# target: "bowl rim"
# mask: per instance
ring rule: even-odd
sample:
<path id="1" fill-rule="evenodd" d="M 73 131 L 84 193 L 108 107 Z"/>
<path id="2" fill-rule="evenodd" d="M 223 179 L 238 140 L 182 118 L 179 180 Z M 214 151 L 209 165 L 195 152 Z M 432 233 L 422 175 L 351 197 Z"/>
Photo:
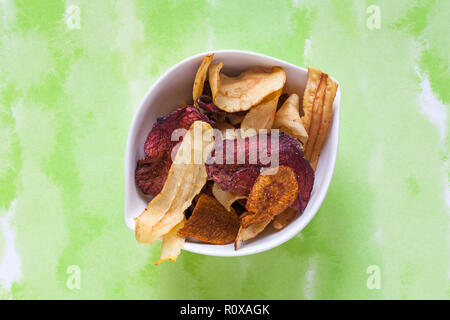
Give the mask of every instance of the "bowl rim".
<path id="1" fill-rule="evenodd" d="M 183 250 L 210 256 L 233 257 L 249 255 L 269 250 L 282 244 L 292 238 L 303 230 L 315 216 L 322 204 L 328 191 L 334 173 L 339 145 L 340 107 L 340 100 L 341 92 L 339 82 L 334 78 L 330 76 L 338 85 L 338 89 L 333 104 L 333 131 L 328 132 L 328 136 L 335 135 L 336 143 L 331 145 L 332 150 L 329 160 L 330 165 L 325 172 L 321 188 L 317 190 L 315 202 L 308 204 L 308 216 L 303 213 L 301 221 L 293 228 L 281 230 L 277 232 L 277 236 L 269 241 L 262 242 L 246 248 L 245 246 L 235 251 L 233 250 L 232 254 L 227 250 L 216 250 L 221 245 L 215 245 L 186 241 L 183 247 Z M 125 156 L 125 186 L 124 213 L 125 223 L 129 229 L 134 230 L 134 224 L 131 225 L 127 216 L 128 199 L 127 194 L 129 179 L 134 177 L 129 176 L 129 168 L 131 164 L 132 138 L 135 139 L 138 119 L 140 118 L 148 107 L 145 108 L 146 102 L 152 93 L 159 85 L 162 81 L 169 74 L 182 65 L 191 61 L 212 53 L 217 54 L 242 54 L 267 59 L 274 63 L 278 62 L 307 73 L 307 69 L 277 58 L 251 51 L 230 49 L 224 50 L 211 50 L 193 55 L 182 60 L 171 67 L 167 70 L 154 82 L 140 102 L 138 109 L 135 112 L 132 120 L 130 124 L 126 145 Z"/>

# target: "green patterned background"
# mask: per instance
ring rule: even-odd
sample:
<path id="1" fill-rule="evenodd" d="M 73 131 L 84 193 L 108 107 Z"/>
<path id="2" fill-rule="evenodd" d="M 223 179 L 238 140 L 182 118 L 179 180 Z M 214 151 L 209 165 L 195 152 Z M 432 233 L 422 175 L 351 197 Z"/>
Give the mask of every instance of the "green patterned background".
<path id="1" fill-rule="evenodd" d="M 450 70 L 450 1 L 218 1 L 108 1 L 104 0 L 18 1 L 2 0 L 0 4 L 0 298 L 104 298 L 279 299 L 402 298 L 450 298 L 449 140 Z M 211 49 L 238 49 L 256 51 L 302 66 L 312 65 L 329 73 L 340 81 L 342 91 L 340 145 L 334 177 L 326 199 L 313 221 L 298 235 L 280 247 L 260 254 L 237 258 L 208 257 L 184 251 L 176 263 L 153 264 L 160 252 L 159 243 L 151 246 L 138 245 L 124 223 L 124 152 L 129 125 L 142 97 L 163 72 L 182 59 Z M 71 265 L 79 267 L 82 282 L 79 289 L 67 285 Z M 73 10 L 65 16 L 67 7 L 80 9 L 80 28 L 73 24 Z M 370 286 L 371 269 L 379 271 L 379 289 Z M 380 29 L 374 28 L 374 13 L 379 9 Z"/>

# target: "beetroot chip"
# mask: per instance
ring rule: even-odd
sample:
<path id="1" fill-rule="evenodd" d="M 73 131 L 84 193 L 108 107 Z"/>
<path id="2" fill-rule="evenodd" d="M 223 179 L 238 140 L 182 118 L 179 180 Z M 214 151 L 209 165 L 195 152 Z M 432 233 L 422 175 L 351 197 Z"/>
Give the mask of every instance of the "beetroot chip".
<path id="1" fill-rule="evenodd" d="M 298 184 L 298 193 L 294 202 L 291 207 L 298 211 L 303 212 L 309 200 L 314 181 L 314 172 L 309 163 L 304 157 L 299 142 L 294 138 L 288 135 L 280 133 L 278 143 L 278 148 L 274 147 L 272 151 L 271 134 L 261 134 L 243 139 L 227 140 L 217 142 L 209 160 L 207 162 L 206 168 L 208 177 L 216 182 L 224 190 L 243 195 L 249 195 L 257 177 L 259 176 L 261 168 L 273 165 L 271 162 L 267 162 L 260 154 L 259 149 L 262 148 L 263 152 L 267 154 L 267 158 L 272 159 L 278 158 L 278 165 L 291 167 L 295 172 Z"/>
<path id="2" fill-rule="evenodd" d="M 163 160 L 159 158 L 153 158 L 145 157 L 138 161 L 136 169 L 135 176 L 136 183 L 140 190 L 145 194 L 156 195 L 161 191 L 169 172 L 170 168 L 172 162 Z"/>
<path id="3" fill-rule="evenodd" d="M 160 156 L 163 151 L 169 150 L 169 155 L 170 157 L 170 152 L 175 145 L 182 140 L 178 141 L 171 141 L 172 132 L 176 129 L 184 129 L 188 130 L 192 123 L 196 121 L 204 121 L 213 124 L 206 115 L 202 114 L 198 109 L 192 106 L 186 106 L 177 109 L 166 116 L 159 117 L 153 126 L 148 136 L 144 146 L 144 150 L 147 156 L 153 158 Z"/>
<path id="4" fill-rule="evenodd" d="M 260 171 L 260 167 L 253 166 L 251 167 L 247 167 L 241 168 L 234 172 L 227 182 L 228 184 L 233 186 L 233 191 L 231 192 L 238 194 L 247 195 L 249 191 L 253 187 L 256 177 L 259 176 Z"/>
<path id="5" fill-rule="evenodd" d="M 156 195 L 162 190 L 172 163 L 171 154 L 173 149 L 178 143 L 182 141 L 182 137 L 177 141 L 171 141 L 173 131 L 177 129 L 184 129 L 188 130 L 194 121 L 204 121 L 213 124 L 211 120 L 205 115 L 201 113 L 198 109 L 192 106 L 186 106 L 177 109 L 166 116 L 158 118 L 147 137 L 144 147 L 145 157 L 138 161 L 135 173 L 135 177 L 136 183 L 140 190 L 145 194 Z"/>

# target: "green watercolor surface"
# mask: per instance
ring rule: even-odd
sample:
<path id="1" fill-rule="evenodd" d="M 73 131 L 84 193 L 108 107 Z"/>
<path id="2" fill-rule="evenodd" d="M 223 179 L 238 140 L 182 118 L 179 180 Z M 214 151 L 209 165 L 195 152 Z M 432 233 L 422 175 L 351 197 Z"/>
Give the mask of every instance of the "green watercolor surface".
<path id="1" fill-rule="evenodd" d="M 5 0 L 0 3 L 0 241 L 0 298 L 125 299 L 334 299 L 351 298 L 384 299 L 450 298 L 450 226 L 448 202 L 449 172 L 448 167 L 450 83 L 450 1 L 218 1 L 177 1 L 173 0 L 93 1 L 15 1 Z M 327 72 L 340 81 L 342 91 L 340 144 L 334 177 L 325 201 L 315 218 L 300 234 L 281 246 L 264 253 L 236 258 L 209 257 L 183 251 L 177 262 L 153 266 L 160 253 L 159 244 L 148 246 L 136 244 L 133 233 L 124 225 L 124 151 L 130 122 L 143 96 L 164 71 L 182 59 L 211 49 L 240 49 L 260 52 L 302 66 L 312 65 Z M 72 4 L 80 8 L 80 29 L 67 29 L 65 8 Z M 80 266 L 81 288 L 72 290 L 67 287 L 67 268 L 72 265 Z M 366 24 L 370 4 L 380 7 L 381 29 L 369 29 Z M 381 276 L 381 289 L 369 289 L 367 267 L 377 265 Z M 14 268 L 7 254 L 12 247 L 7 235 L 14 234 L 13 246 L 20 265 Z M 13 268 L 18 269 L 18 275 L 9 281 Z"/>

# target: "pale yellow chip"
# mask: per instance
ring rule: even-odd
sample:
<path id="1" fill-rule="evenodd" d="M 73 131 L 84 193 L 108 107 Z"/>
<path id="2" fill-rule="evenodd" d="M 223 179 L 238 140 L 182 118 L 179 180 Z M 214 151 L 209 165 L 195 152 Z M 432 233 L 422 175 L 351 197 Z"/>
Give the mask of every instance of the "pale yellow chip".
<path id="1" fill-rule="evenodd" d="M 239 199 L 245 199 L 248 197 L 243 195 L 238 195 L 234 193 L 227 191 L 222 190 L 218 184 L 214 183 L 212 188 L 212 192 L 217 201 L 224 207 L 225 207 L 227 211 L 231 211 L 231 207 L 234 202 Z"/>
<path id="2" fill-rule="evenodd" d="M 311 157 L 314 147 L 320 128 L 323 109 L 323 101 L 326 93 L 328 74 L 322 74 L 318 89 L 317 90 L 316 95 L 313 102 L 313 106 L 308 134 L 308 140 L 305 146 L 304 151 L 305 158 L 311 163 Z"/>
<path id="3" fill-rule="evenodd" d="M 150 237 L 150 244 L 154 241 L 170 231 L 173 227 L 181 221 L 185 216 L 184 212 L 191 204 L 195 196 L 199 194 L 207 180 L 207 176 L 205 168 L 197 168 L 192 169 L 193 174 L 187 175 L 184 185 L 181 188 L 171 208 L 166 213 L 162 219 L 153 227 Z"/>
<path id="4" fill-rule="evenodd" d="M 160 193 L 154 197 L 147 207 L 135 221 L 135 230 L 136 240 L 141 243 L 150 243 L 150 237 L 153 226 L 159 222 L 167 212 L 169 210 L 177 195 L 179 190 L 179 186 L 185 182 L 185 177 L 188 175 L 191 168 L 182 165 L 172 164 L 165 183 Z"/>
<path id="5" fill-rule="evenodd" d="M 315 140 L 314 146 L 307 147 L 312 149 L 310 153 L 308 153 L 309 159 L 312 167 L 315 171 L 317 166 L 319 157 L 328 132 L 328 130 L 331 124 L 333 111 L 332 106 L 336 93 L 338 86 L 329 76 L 327 79 L 327 84 L 325 92 L 325 96 L 323 100 L 321 116 L 320 123 L 320 127 Z"/>
<path id="6" fill-rule="evenodd" d="M 300 113 L 299 96 L 296 94 L 291 94 L 276 113 L 272 128 L 279 129 L 283 132 L 295 138 L 300 141 L 303 145 L 307 143 L 308 135 L 300 117 Z"/>
<path id="7" fill-rule="evenodd" d="M 338 85 L 326 74 L 316 69 L 308 67 L 308 77 L 303 99 L 304 116 L 302 118 L 304 126 L 308 134 L 308 139 L 304 147 L 304 154 L 306 159 L 308 159 L 313 169 L 316 170 L 320 153 L 328 132 L 332 119 L 332 105 L 337 91 Z"/>
<path id="8" fill-rule="evenodd" d="M 218 93 L 220 85 L 220 72 L 223 66 L 223 62 L 222 62 L 218 64 L 214 64 L 210 65 L 209 72 L 209 82 L 212 94 L 213 102 L 216 97 Z"/>
<path id="9" fill-rule="evenodd" d="M 160 258 L 155 264 L 155 266 L 164 261 L 171 260 L 175 262 L 178 256 L 181 252 L 181 250 L 185 242 L 185 237 L 178 234 L 179 230 L 184 227 L 186 221 L 184 218 L 180 223 L 175 226 L 171 231 L 163 236 L 162 237 L 161 253 Z"/>
<path id="10" fill-rule="evenodd" d="M 200 121 L 195 121 L 191 126 L 185 135 L 178 149 L 167 178 L 162 190 L 148 205 L 144 212 L 136 219 L 136 238 L 138 242 L 148 244 L 167 233 L 184 218 L 184 212 L 191 204 L 193 199 L 201 190 L 206 182 L 207 178 L 205 166 L 206 157 L 210 152 L 213 146 L 213 139 L 212 128 L 208 123 Z"/>
<path id="11" fill-rule="evenodd" d="M 303 110 L 304 116 L 303 114 L 302 121 L 304 126 L 308 134 L 310 133 L 310 126 L 313 110 L 313 106 L 317 91 L 321 80 L 322 74 L 320 70 L 310 67 L 308 67 L 307 83 L 306 86 L 303 97 Z"/>
<path id="12" fill-rule="evenodd" d="M 213 58 L 214 54 L 210 54 L 206 56 L 205 56 L 202 62 L 197 71 L 194 82 L 193 89 L 193 99 L 194 105 L 198 107 L 197 98 L 202 94 L 208 70 L 209 67 Z"/>
<path id="13" fill-rule="evenodd" d="M 240 126 L 241 132 L 241 137 L 248 137 L 255 134 L 259 133 L 259 130 L 264 129 L 269 131 L 272 127 L 275 117 L 279 98 L 281 94 L 281 89 L 272 94 L 259 104 L 251 108 L 246 114 Z"/>
<path id="14" fill-rule="evenodd" d="M 243 242 L 251 239 L 255 237 L 263 231 L 266 227 L 272 220 L 272 218 L 270 218 L 265 221 L 251 225 L 246 228 L 245 228 L 241 225 L 236 238 L 235 243 L 235 250 L 236 250 L 241 246 Z"/>
<path id="15" fill-rule="evenodd" d="M 286 72 L 280 67 L 273 67 L 269 73 L 259 69 L 254 69 L 248 70 L 235 77 L 230 77 L 221 73 L 219 81 L 215 82 L 219 84 L 217 93 L 214 97 L 214 90 L 213 92 L 213 101 L 218 108 L 227 112 L 233 112 L 246 111 L 263 101 L 269 95 L 283 88 L 286 81 Z"/>

